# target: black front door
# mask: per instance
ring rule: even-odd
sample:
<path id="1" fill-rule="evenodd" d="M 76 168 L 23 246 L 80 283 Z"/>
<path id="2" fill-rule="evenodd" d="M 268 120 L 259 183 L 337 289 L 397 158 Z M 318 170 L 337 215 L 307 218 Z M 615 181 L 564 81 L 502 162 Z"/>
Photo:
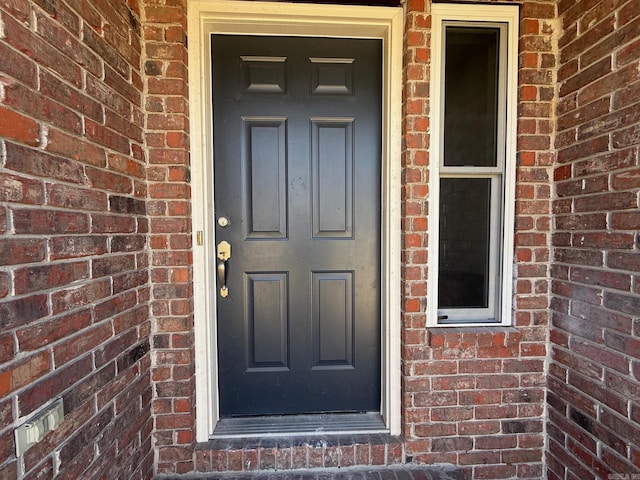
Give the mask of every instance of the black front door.
<path id="1" fill-rule="evenodd" d="M 217 327 L 220 410 L 222 416 L 380 411 L 380 314 L 381 40 L 215 35 L 212 40 L 216 241 L 230 244 L 230 259 L 218 262 Z"/>

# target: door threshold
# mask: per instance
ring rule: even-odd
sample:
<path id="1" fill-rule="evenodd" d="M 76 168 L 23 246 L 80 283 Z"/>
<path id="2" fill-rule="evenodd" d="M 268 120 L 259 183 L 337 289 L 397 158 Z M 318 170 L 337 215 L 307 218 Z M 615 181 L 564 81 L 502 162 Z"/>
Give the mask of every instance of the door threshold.
<path id="1" fill-rule="evenodd" d="M 220 419 L 211 436 L 212 439 L 223 438 L 268 437 L 308 435 L 370 434 L 389 433 L 382 417 L 379 413 L 350 413 L 348 414 L 319 414 L 230 418 Z"/>

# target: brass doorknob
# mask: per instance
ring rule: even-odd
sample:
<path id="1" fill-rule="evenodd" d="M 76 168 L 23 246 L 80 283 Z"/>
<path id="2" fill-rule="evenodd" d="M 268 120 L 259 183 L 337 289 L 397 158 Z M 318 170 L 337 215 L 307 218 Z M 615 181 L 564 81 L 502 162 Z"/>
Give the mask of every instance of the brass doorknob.
<path id="1" fill-rule="evenodd" d="M 226 284 L 227 276 L 227 267 L 226 269 L 227 262 L 231 256 L 231 245 L 226 241 L 221 241 L 217 246 L 217 267 L 218 281 L 220 289 L 220 295 L 222 298 L 226 298 L 229 292 L 228 288 Z"/>

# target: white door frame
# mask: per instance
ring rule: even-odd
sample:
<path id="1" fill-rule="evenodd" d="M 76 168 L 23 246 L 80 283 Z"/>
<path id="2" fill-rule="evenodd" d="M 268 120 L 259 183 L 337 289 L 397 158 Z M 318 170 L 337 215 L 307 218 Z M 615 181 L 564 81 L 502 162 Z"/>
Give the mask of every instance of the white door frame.
<path id="1" fill-rule="evenodd" d="M 215 230 L 210 213 L 213 209 L 213 155 L 211 102 L 210 35 L 214 33 L 237 34 L 311 36 L 357 38 L 378 38 L 383 40 L 382 196 L 381 215 L 381 294 L 382 343 L 381 362 L 381 413 L 390 435 L 401 434 L 401 349 L 400 232 L 401 210 L 401 132 L 403 29 L 403 8 L 347 6 L 214 0 L 189 0 L 188 5 L 189 73 L 189 101 L 190 105 L 194 284 L 194 299 L 196 367 L 196 438 L 198 442 L 207 442 L 219 418 L 217 365 L 215 262 Z"/>

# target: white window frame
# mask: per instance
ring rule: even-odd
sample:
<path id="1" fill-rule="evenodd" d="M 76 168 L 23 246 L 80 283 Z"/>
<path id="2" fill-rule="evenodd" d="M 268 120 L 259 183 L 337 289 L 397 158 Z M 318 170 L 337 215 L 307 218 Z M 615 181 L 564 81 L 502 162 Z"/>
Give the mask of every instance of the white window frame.
<path id="1" fill-rule="evenodd" d="M 516 168 L 518 38 L 519 7 L 503 5 L 439 4 L 432 4 L 432 53 L 431 76 L 432 125 L 429 216 L 429 262 L 427 323 L 429 327 L 490 326 L 507 326 L 513 324 L 512 304 L 513 284 L 515 188 Z M 497 145 L 497 167 L 447 167 L 443 166 L 444 122 L 444 64 L 445 30 L 447 26 L 500 28 Z M 492 178 L 490 241 L 489 308 L 481 309 L 438 309 L 439 234 L 440 178 Z"/>

